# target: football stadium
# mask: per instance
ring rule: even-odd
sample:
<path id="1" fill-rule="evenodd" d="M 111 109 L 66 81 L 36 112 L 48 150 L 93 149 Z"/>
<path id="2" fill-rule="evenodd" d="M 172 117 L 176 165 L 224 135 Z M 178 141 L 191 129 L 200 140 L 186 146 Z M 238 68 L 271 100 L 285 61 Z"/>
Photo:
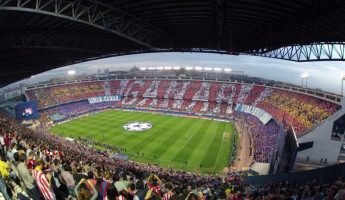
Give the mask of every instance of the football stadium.
<path id="1" fill-rule="evenodd" d="M 247 0 L 139 0 L 0 0 L 0 146 L 0 200 L 203 200 L 223 199 L 228 200 L 284 199 L 303 200 L 345 200 L 345 99 L 343 95 L 345 78 L 345 1 L 335 0 L 324 1 L 318 0 L 273 1 Z"/>

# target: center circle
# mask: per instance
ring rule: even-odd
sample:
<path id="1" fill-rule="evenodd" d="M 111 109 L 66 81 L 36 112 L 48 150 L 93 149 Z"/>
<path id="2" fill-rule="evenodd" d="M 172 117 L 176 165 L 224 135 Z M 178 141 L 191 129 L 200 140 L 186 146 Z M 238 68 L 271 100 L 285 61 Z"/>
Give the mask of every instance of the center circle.
<path id="1" fill-rule="evenodd" d="M 127 131 L 144 131 L 148 130 L 152 128 L 152 124 L 145 122 L 130 122 L 132 123 L 128 123 L 124 125 L 123 124 L 123 128 Z"/>

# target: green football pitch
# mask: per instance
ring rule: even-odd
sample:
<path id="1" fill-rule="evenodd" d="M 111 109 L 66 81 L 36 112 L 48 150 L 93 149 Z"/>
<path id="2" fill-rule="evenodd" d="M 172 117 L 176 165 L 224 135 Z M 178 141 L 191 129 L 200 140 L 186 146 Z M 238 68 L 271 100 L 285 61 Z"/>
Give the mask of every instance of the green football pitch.
<path id="1" fill-rule="evenodd" d="M 169 167 L 183 170 L 194 171 L 202 173 L 216 173 L 221 171 L 224 167 L 228 166 L 237 145 L 238 136 L 232 123 L 201 119 L 189 118 L 142 112 L 137 112 L 110 110 L 70 121 L 53 127 L 51 131 L 56 134 L 63 136 L 75 138 L 79 136 L 91 138 L 94 140 L 117 147 L 125 148 L 124 154 L 128 155 L 130 159 L 139 162 L 153 164 L 157 164 L 163 167 Z M 152 128 L 144 132 L 126 131 L 123 127 L 124 123 L 135 122 L 151 122 Z"/>

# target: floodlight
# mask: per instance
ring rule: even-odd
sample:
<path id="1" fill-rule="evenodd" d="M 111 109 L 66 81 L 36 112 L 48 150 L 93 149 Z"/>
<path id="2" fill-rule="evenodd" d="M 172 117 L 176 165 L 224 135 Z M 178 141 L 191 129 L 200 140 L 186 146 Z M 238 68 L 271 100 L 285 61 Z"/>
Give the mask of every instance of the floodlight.
<path id="1" fill-rule="evenodd" d="M 193 70 L 193 67 L 188 66 L 184 69 L 189 70 Z"/>
<path id="2" fill-rule="evenodd" d="M 148 67 L 148 70 L 155 70 L 155 67 Z"/>
<path id="3" fill-rule="evenodd" d="M 211 71 L 213 69 L 210 67 L 204 67 L 204 70 L 207 71 Z"/>
<path id="4" fill-rule="evenodd" d="M 173 68 L 171 67 L 167 66 L 163 68 L 166 70 L 171 70 Z"/>
<path id="5" fill-rule="evenodd" d="M 173 69 L 175 70 L 179 70 L 181 68 L 178 66 L 174 66 Z"/>
<path id="6" fill-rule="evenodd" d="M 76 71 L 74 70 L 70 70 L 66 73 L 68 73 L 68 75 L 75 75 Z"/>
<path id="7" fill-rule="evenodd" d="M 219 68 L 213 68 L 214 71 L 221 71 L 223 69 Z"/>
<path id="8" fill-rule="evenodd" d="M 156 67 L 157 70 L 164 70 L 164 67 Z"/>
<path id="9" fill-rule="evenodd" d="M 198 66 L 194 68 L 196 69 L 194 70 L 200 70 L 200 72 L 203 68 Z"/>
<path id="10" fill-rule="evenodd" d="M 140 67 L 140 70 L 146 70 L 148 68 L 144 67 Z"/>
<path id="11" fill-rule="evenodd" d="M 224 71 L 227 72 L 231 72 L 233 70 L 229 68 L 225 68 Z"/>
<path id="12" fill-rule="evenodd" d="M 301 74 L 301 78 L 308 78 L 309 74 L 305 72 Z"/>

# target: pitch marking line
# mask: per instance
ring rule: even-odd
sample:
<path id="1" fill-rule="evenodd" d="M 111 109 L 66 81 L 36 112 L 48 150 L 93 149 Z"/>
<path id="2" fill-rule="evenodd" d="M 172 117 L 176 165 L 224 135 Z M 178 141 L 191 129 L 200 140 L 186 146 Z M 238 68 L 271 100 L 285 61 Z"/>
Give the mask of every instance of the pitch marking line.
<path id="1" fill-rule="evenodd" d="M 213 167 L 213 171 L 214 170 L 216 165 L 218 161 L 220 151 L 221 151 L 224 139 L 224 138 L 227 133 L 225 132 L 223 132 L 222 141 L 219 149 L 218 152 L 215 163 Z"/>

